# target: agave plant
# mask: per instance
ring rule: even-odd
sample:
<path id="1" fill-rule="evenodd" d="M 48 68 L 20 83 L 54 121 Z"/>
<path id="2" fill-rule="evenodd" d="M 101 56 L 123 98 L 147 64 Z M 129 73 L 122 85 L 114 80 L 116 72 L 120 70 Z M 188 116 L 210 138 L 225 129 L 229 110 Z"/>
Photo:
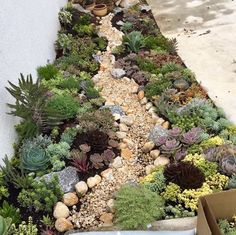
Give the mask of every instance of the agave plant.
<path id="1" fill-rule="evenodd" d="M 26 140 L 23 144 L 19 152 L 20 154 L 21 165 L 23 169 L 30 171 L 41 171 L 47 169 L 50 163 L 50 159 L 47 155 L 46 149 L 52 142 L 50 138 L 45 136 L 40 135 L 31 140 Z"/>
<path id="2" fill-rule="evenodd" d="M 141 32 L 137 31 L 134 31 L 124 36 L 123 40 L 125 45 L 127 45 L 128 49 L 133 52 L 136 53 L 138 53 L 142 47 L 143 46 L 142 41 L 143 43 L 143 34 L 142 36 Z"/>
<path id="3" fill-rule="evenodd" d="M 175 154 L 179 149 L 180 151 L 181 145 L 181 143 L 175 139 L 171 139 L 173 140 L 168 140 L 160 147 L 163 153 L 170 154 Z"/>
<path id="4" fill-rule="evenodd" d="M 23 136 L 26 138 L 34 137 L 35 135 L 48 130 L 60 124 L 64 117 L 58 114 L 57 110 L 52 110 L 48 108 L 46 104 L 47 96 L 47 91 L 40 83 L 39 79 L 34 83 L 31 75 L 27 75 L 26 79 L 22 73 L 18 81 L 19 85 L 15 85 L 9 81 L 10 87 L 5 89 L 16 99 L 15 104 L 7 104 L 13 110 L 9 114 L 22 118 L 21 127 L 22 131 L 24 130 Z"/>
<path id="5" fill-rule="evenodd" d="M 5 218 L 0 215 L 0 234 L 3 235 L 8 235 L 9 233 L 9 232 L 11 225 L 12 221 L 11 218 Z"/>
<path id="6" fill-rule="evenodd" d="M 186 144 L 189 145 L 197 144 L 198 143 L 202 141 L 202 137 L 203 131 L 201 128 L 192 128 L 192 129 L 182 135 L 182 137 L 181 141 Z"/>

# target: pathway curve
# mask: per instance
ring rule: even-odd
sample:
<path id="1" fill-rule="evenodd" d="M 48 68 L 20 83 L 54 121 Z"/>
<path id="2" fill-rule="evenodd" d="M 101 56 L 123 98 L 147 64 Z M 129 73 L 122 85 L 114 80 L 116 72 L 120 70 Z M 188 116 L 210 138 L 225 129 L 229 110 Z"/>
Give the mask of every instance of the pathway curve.
<path id="1" fill-rule="evenodd" d="M 232 0 L 147 0 L 151 7 L 159 27 L 164 35 L 171 38 L 176 36 L 178 43 L 178 53 L 185 63 L 196 75 L 197 80 L 207 89 L 211 98 L 216 104 L 224 109 L 228 118 L 236 124 L 236 45 L 236 3 Z"/>
<path id="2" fill-rule="evenodd" d="M 111 52 L 113 48 L 122 43 L 122 32 L 119 31 L 111 25 L 112 14 L 111 14 L 101 19 L 101 26 L 99 27 L 100 35 L 105 37 L 109 40 L 107 51 L 100 55 L 101 59 L 101 68 L 99 72 L 93 79 L 97 87 L 101 89 L 101 94 L 106 100 L 106 105 L 118 105 L 122 107 L 126 114 L 125 116 L 118 120 L 117 125 L 119 124 L 120 132 L 117 132 L 117 136 L 121 139 L 120 147 L 121 151 L 121 158 L 115 159 L 113 165 L 102 173 L 102 179 L 101 183 L 93 188 L 91 192 L 84 196 L 81 200 L 81 208 L 74 219 L 79 228 L 92 230 L 102 226 L 109 226 L 113 224 L 107 222 L 113 214 L 109 214 L 109 211 L 112 212 L 112 206 L 114 194 L 120 186 L 128 182 L 136 182 L 138 179 L 144 172 L 145 167 L 141 164 L 139 160 L 141 156 L 145 158 L 142 152 L 142 147 L 147 141 L 147 137 L 158 118 L 153 113 L 147 111 L 147 101 L 145 97 L 143 97 L 142 92 L 138 94 L 139 86 L 132 80 L 126 77 L 119 79 L 112 78 L 111 71 L 114 65 L 115 59 Z"/>

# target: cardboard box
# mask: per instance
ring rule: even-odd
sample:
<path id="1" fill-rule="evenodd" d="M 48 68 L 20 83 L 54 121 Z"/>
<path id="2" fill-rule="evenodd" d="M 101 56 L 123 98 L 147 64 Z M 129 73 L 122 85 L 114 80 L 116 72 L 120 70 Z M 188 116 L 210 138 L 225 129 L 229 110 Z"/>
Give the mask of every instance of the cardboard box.
<path id="1" fill-rule="evenodd" d="M 208 195 L 201 198 L 200 199 L 199 201 L 197 227 L 197 235 L 222 235 L 222 234 L 217 223 L 218 219 L 232 219 L 232 218 L 236 213 L 236 190 L 227 190 L 229 191 L 225 191 Z"/>

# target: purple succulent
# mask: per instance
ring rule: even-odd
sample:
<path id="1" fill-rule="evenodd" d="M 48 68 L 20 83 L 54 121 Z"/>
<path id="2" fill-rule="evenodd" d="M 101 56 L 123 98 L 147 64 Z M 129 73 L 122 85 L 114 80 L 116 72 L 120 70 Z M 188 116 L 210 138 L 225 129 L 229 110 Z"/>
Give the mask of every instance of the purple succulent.
<path id="1" fill-rule="evenodd" d="M 161 136 L 157 137 L 154 141 L 154 142 L 156 146 L 160 146 L 166 143 L 167 139 L 167 136 Z"/>
<path id="2" fill-rule="evenodd" d="M 220 161 L 220 165 L 221 169 L 223 172 L 224 173 L 231 176 L 232 174 L 236 174 L 236 157 L 232 155 L 230 155 L 223 157 Z"/>
<path id="3" fill-rule="evenodd" d="M 196 144 L 200 142 L 201 142 L 202 138 L 203 130 L 200 128 L 192 128 L 192 129 L 182 135 L 182 142 L 188 145 Z"/>
<path id="4" fill-rule="evenodd" d="M 181 146 L 180 142 L 175 139 L 171 139 L 173 140 L 167 140 L 164 145 L 161 146 L 161 151 L 162 149 L 163 153 L 172 154 L 177 152 L 181 147 Z"/>
<path id="5" fill-rule="evenodd" d="M 106 150 L 102 153 L 103 160 L 106 165 L 108 165 L 114 160 L 115 156 L 115 154 L 112 150 L 108 149 Z"/>
<path id="6" fill-rule="evenodd" d="M 182 129 L 178 127 L 175 127 L 175 128 L 168 130 L 168 135 L 171 137 L 179 137 L 182 133 Z"/>
<path id="7" fill-rule="evenodd" d="M 203 155 L 206 160 L 213 162 L 217 161 L 217 156 L 218 148 L 216 147 L 212 147 L 208 148 L 203 151 Z"/>
<path id="8" fill-rule="evenodd" d="M 175 156 L 174 156 L 176 161 L 181 161 L 183 158 L 184 160 L 184 158 L 187 154 L 187 149 L 186 148 L 182 148 L 182 149 L 176 152 Z"/>
<path id="9" fill-rule="evenodd" d="M 100 154 L 96 153 L 90 156 L 90 161 L 92 162 L 92 166 L 96 169 L 102 168 L 104 166 L 103 159 L 103 158 Z"/>

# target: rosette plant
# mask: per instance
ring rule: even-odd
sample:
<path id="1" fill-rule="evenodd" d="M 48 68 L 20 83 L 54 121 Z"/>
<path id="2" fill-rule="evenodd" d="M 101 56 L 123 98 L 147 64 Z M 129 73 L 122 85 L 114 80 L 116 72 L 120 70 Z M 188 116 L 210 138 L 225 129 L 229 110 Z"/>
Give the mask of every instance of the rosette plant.
<path id="1" fill-rule="evenodd" d="M 202 141 L 202 137 L 203 131 L 201 128 L 192 128 L 192 129 L 182 135 L 182 137 L 181 141 L 186 144 L 189 145 L 197 144 L 198 143 Z"/>
<path id="2" fill-rule="evenodd" d="M 174 154 L 179 150 L 180 150 L 181 147 L 181 143 L 175 139 L 171 139 L 173 140 L 167 140 L 161 147 L 162 152 L 168 154 Z"/>
<path id="3" fill-rule="evenodd" d="M 46 149 L 52 142 L 50 138 L 40 135 L 31 140 L 26 140 L 23 144 L 20 150 L 20 155 L 21 165 L 23 169 L 33 172 L 41 171 L 46 170 L 50 163 L 50 158 L 47 156 Z"/>

